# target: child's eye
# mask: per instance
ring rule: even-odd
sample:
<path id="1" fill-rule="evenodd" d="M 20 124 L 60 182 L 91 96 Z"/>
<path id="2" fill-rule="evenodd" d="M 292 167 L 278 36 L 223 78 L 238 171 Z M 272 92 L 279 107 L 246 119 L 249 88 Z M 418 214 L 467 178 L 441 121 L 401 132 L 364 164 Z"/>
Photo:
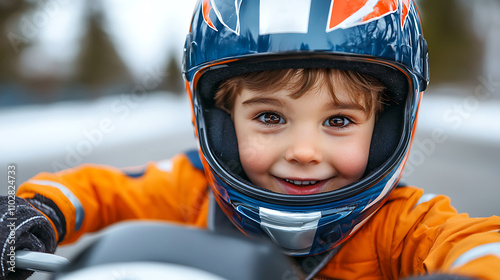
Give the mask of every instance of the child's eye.
<path id="1" fill-rule="evenodd" d="M 338 128 L 342 128 L 347 126 L 353 122 L 348 118 L 343 116 L 334 116 L 329 118 L 322 124 L 325 126 L 329 126 Z"/>
<path id="2" fill-rule="evenodd" d="M 281 124 L 285 123 L 285 121 L 279 114 L 271 112 L 266 112 L 257 116 L 257 119 L 262 122 L 266 124 L 272 124 L 270 125 L 277 124 Z"/>

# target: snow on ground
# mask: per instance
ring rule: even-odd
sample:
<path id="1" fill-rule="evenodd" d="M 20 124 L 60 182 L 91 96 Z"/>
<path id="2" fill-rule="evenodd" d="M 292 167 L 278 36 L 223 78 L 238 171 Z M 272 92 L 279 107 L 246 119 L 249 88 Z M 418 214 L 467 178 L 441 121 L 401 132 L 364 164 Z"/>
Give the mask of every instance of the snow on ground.
<path id="1" fill-rule="evenodd" d="M 426 132 L 440 130 L 448 136 L 453 137 L 462 138 L 480 143 L 483 142 L 500 145 L 500 103 L 500 99 L 493 95 L 500 95 L 500 93 L 494 93 L 496 87 L 478 86 L 479 87 L 467 89 L 455 87 L 438 88 L 432 94 L 424 93 L 419 115 L 418 129 Z"/>
<path id="2" fill-rule="evenodd" d="M 4 137 L 0 146 L 1 162 L 14 162 L 48 157 L 62 150 L 68 152 L 75 152 L 83 156 L 91 152 L 94 147 L 104 148 L 119 145 L 130 145 L 145 139 L 163 136 L 167 137 L 171 134 L 188 133 L 192 134 L 191 111 L 187 98 L 164 93 L 152 93 L 144 96 L 126 95 L 105 97 L 94 101 L 82 102 L 62 102 L 43 106 L 33 105 L 13 108 L 0 111 L 0 127 L 9 134 Z"/>

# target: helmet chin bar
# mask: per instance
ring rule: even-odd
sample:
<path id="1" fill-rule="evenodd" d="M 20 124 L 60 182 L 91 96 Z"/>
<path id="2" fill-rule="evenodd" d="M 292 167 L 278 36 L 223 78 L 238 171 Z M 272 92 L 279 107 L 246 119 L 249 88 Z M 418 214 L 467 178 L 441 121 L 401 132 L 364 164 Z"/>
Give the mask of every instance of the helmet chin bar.
<path id="1" fill-rule="evenodd" d="M 261 221 L 260 225 L 263 231 L 267 233 L 274 243 L 282 247 L 284 251 L 293 251 L 294 253 L 305 254 L 309 253 L 313 244 L 319 221 L 321 219 L 322 215 L 320 211 L 305 213 L 295 213 L 279 211 L 261 207 L 259 207 L 259 214 Z"/>
<path id="2" fill-rule="evenodd" d="M 278 246 L 283 253 L 292 256 L 302 256 L 321 253 L 342 242 L 344 234 L 341 228 L 342 220 L 349 217 L 356 210 L 360 211 L 357 204 L 332 208 L 327 211 L 302 209 L 302 211 L 292 211 L 271 209 L 263 206 L 256 208 L 244 203 L 235 203 L 239 205 L 235 207 L 240 215 L 239 221 L 246 220 L 241 223 L 252 228 L 258 227 L 274 244 Z"/>

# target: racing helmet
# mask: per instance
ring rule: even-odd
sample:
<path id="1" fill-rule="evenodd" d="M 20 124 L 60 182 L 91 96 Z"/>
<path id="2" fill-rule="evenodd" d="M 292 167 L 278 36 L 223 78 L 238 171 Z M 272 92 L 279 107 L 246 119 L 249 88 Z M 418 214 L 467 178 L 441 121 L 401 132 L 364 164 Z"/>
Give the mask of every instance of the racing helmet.
<path id="1" fill-rule="evenodd" d="M 423 37 L 419 15 L 413 0 L 308 0 L 300 1 L 278 0 L 200 0 L 196 5 L 189 33 L 186 38 L 183 61 L 183 73 L 192 107 L 194 127 L 205 172 L 217 203 L 233 224 L 247 236 L 267 236 L 287 254 L 293 256 L 304 256 L 322 253 L 340 245 L 357 231 L 381 206 L 398 183 L 408 156 L 416 123 L 419 102 L 429 80 L 427 44 Z M 386 88 L 384 93 L 393 101 L 378 116 L 373 132 L 366 172 L 360 180 L 333 191 L 306 195 L 292 195 L 273 192 L 252 184 L 246 176 L 240 162 L 234 125 L 229 114 L 215 106 L 214 96 L 221 82 L 232 77 L 256 71 L 283 69 L 330 68 L 355 71 L 377 78 Z"/>

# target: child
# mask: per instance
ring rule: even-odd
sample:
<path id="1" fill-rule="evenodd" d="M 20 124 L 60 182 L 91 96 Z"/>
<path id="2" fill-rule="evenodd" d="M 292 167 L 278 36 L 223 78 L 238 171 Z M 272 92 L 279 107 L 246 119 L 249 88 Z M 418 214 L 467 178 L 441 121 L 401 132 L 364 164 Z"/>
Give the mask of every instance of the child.
<path id="1" fill-rule="evenodd" d="M 89 165 L 55 174 L 41 173 L 21 186 L 17 195 L 31 203 L 39 212 L 18 197 L 17 203 L 32 211 L 25 215 L 41 217 L 32 231 L 46 234 L 38 238 L 39 250 L 53 252 L 55 240 L 62 244 L 71 243 L 84 234 L 125 219 L 159 219 L 207 228 L 207 215 L 210 208 L 208 186 L 219 207 L 237 229 L 249 236 L 267 236 L 287 254 L 294 257 L 309 277 L 345 279 L 395 279 L 417 275 L 440 273 L 495 280 L 500 262 L 500 221 L 498 217 L 471 219 L 464 214 L 457 214 L 446 197 L 425 195 L 420 189 L 398 184 L 410 147 L 421 97 L 428 83 L 427 45 L 423 38 L 418 13 L 413 1 L 283 1 L 279 0 L 243 1 L 204 0 L 198 4 L 186 42 L 184 57 L 184 72 L 188 93 L 193 105 L 193 120 L 201 152 L 181 154 L 166 162 L 149 164 L 142 173 L 132 174 L 116 169 Z M 315 265 L 310 267 L 300 260 L 314 257 Z"/>

